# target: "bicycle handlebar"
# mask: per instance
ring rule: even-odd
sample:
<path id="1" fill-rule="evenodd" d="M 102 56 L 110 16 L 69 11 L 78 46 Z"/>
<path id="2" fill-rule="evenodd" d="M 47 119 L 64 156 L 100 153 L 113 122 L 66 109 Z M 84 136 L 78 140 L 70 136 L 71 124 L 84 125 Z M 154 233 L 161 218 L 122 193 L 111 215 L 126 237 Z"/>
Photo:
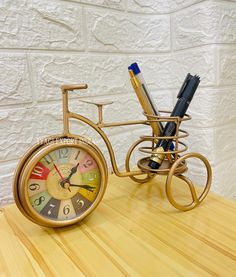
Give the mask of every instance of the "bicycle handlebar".
<path id="1" fill-rule="evenodd" d="M 74 84 L 70 85 L 62 85 L 61 88 L 62 92 L 64 93 L 68 91 L 72 91 L 78 89 L 78 90 L 83 89 L 87 89 L 88 87 L 88 85 L 86 84 Z"/>

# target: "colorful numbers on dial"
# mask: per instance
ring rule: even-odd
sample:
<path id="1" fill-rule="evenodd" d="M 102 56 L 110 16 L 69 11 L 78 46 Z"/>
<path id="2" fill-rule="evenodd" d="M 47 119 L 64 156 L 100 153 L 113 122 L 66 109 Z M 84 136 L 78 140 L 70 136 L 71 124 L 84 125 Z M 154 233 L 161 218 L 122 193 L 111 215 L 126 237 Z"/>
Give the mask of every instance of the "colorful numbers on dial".
<path id="1" fill-rule="evenodd" d="M 27 192 L 30 204 L 34 211 L 47 218 L 55 220 L 66 220 L 76 218 L 88 210 L 95 200 L 100 188 L 101 176 L 99 168 L 97 163 L 90 154 L 81 148 L 77 147 L 61 147 L 49 153 L 40 159 L 34 167 L 27 182 Z"/>

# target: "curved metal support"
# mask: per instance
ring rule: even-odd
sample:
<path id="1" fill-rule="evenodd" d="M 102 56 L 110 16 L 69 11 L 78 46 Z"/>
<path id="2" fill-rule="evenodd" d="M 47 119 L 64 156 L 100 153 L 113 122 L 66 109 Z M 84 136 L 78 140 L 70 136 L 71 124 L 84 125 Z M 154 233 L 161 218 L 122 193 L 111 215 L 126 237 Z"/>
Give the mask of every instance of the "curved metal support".
<path id="1" fill-rule="evenodd" d="M 130 167 L 130 158 L 135 148 L 141 143 L 148 140 L 142 138 L 133 143 L 133 144 L 129 149 L 126 156 L 125 164 L 126 170 L 127 172 L 131 172 Z M 141 179 L 134 177 L 136 176 L 128 176 L 134 181 L 140 183 L 144 183 L 148 181 L 149 181 L 155 177 L 155 174 L 146 172 L 146 175 L 148 176 L 143 176 L 145 177 Z"/>
<path id="2" fill-rule="evenodd" d="M 212 178 L 212 174 L 211 167 L 207 159 L 202 155 L 198 153 L 188 153 L 177 159 L 174 163 L 170 169 L 169 173 L 166 180 L 166 194 L 169 201 L 174 207 L 182 211 L 187 211 L 193 209 L 201 203 L 207 195 L 210 189 Z M 204 164 L 207 170 L 207 180 L 203 191 L 199 197 L 198 197 L 194 186 L 191 180 L 183 175 L 175 176 L 185 181 L 189 187 L 191 194 L 192 198 L 192 202 L 191 203 L 186 205 L 182 205 L 176 202 L 172 194 L 172 188 L 171 190 L 172 182 L 172 178 L 175 174 L 175 170 L 181 162 L 185 161 L 186 160 L 190 158 L 196 158 L 202 161 Z"/>
<path id="3" fill-rule="evenodd" d="M 125 172 L 120 172 L 117 166 L 117 165 L 114 152 L 111 144 L 107 136 L 101 128 L 100 128 L 94 123 L 89 119 L 81 115 L 74 113 L 68 112 L 67 115 L 68 119 L 71 118 L 77 119 L 77 120 L 81 121 L 90 126 L 96 131 L 99 133 L 106 145 L 108 149 L 114 173 L 118 176 L 121 177 L 125 177 L 137 175 L 142 175 L 147 173 L 140 171 L 142 170 Z"/>

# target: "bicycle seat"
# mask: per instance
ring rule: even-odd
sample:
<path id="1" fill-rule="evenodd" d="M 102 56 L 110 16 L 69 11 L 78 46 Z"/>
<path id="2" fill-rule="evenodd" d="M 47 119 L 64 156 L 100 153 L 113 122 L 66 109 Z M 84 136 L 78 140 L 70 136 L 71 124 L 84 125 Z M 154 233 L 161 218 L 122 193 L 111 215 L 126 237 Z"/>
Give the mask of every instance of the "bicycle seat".
<path id="1" fill-rule="evenodd" d="M 92 104 L 98 106 L 103 106 L 113 104 L 113 101 L 108 101 L 104 100 L 103 102 L 103 100 L 99 101 L 100 100 L 96 101 L 82 100 L 79 101 L 82 102 L 89 104 Z"/>

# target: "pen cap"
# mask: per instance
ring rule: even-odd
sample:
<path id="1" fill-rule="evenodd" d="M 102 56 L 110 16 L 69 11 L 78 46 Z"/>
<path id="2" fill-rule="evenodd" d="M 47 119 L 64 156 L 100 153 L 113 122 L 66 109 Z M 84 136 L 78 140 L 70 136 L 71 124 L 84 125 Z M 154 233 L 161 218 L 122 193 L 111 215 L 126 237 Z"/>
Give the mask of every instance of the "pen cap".
<path id="1" fill-rule="evenodd" d="M 139 74 L 141 72 L 139 67 L 137 63 L 132 63 L 130 66 L 135 75 Z"/>
<path id="2" fill-rule="evenodd" d="M 183 83 L 177 96 L 177 98 L 181 98 L 185 88 L 188 82 L 193 76 L 189 73 L 188 73 Z"/>
<path id="3" fill-rule="evenodd" d="M 191 101 L 196 90 L 200 82 L 200 77 L 196 75 L 194 76 L 192 76 L 190 80 L 189 79 L 185 87 L 183 92 L 182 93 L 182 97 L 187 98 L 189 102 Z"/>

